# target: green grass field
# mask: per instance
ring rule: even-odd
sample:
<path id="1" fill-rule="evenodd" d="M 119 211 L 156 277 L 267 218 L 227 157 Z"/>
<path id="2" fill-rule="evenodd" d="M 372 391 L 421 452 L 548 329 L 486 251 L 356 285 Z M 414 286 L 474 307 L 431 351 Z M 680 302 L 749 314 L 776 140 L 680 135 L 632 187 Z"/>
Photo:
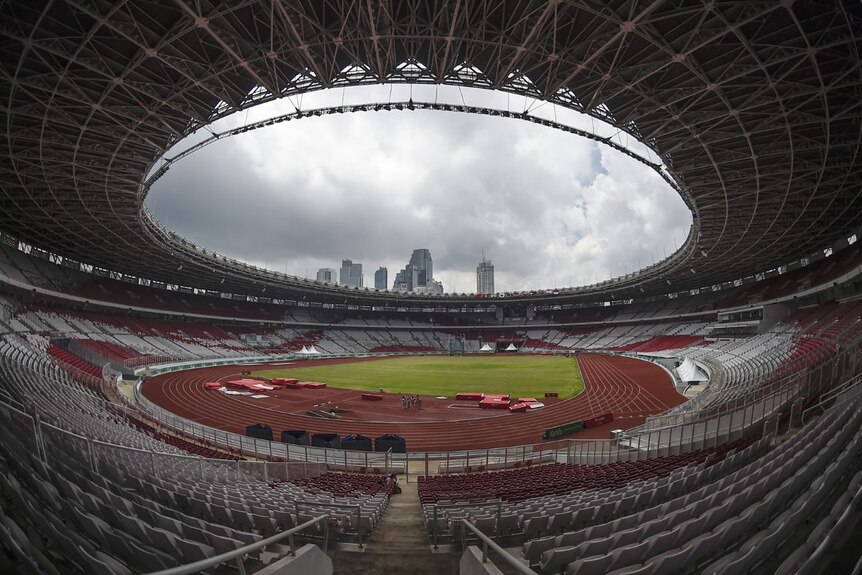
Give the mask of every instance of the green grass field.
<path id="1" fill-rule="evenodd" d="M 382 389 L 387 393 L 441 396 L 454 396 L 458 391 L 508 394 L 514 397 L 535 397 L 541 400 L 546 392 L 557 392 L 562 399 L 578 394 L 584 388 L 575 358 L 544 356 L 499 356 L 493 357 L 477 356 L 457 357 L 423 356 L 418 357 L 402 357 L 373 361 L 304 368 L 257 371 L 252 376 L 265 378 L 286 377 L 326 383 L 328 387 L 374 391 Z"/>

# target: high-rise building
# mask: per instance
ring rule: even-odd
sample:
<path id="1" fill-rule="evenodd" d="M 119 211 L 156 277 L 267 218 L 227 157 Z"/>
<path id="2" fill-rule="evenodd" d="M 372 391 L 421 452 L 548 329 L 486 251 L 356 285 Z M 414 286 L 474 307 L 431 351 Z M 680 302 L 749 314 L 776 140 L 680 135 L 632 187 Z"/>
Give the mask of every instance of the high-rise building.
<path id="1" fill-rule="evenodd" d="M 477 293 L 482 294 L 491 294 L 495 293 L 494 288 L 494 267 L 491 261 L 485 259 L 484 254 L 482 260 L 477 267 Z"/>
<path id="2" fill-rule="evenodd" d="M 414 249 L 408 264 L 400 271 L 396 275 L 393 284 L 393 289 L 399 291 L 407 291 L 412 292 L 421 287 L 426 287 L 430 285 L 433 279 L 433 262 L 429 249 Z"/>
<path id="3" fill-rule="evenodd" d="M 331 284 L 338 284 L 338 273 L 336 269 L 330 268 L 320 268 L 317 272 L 316 277 L 317 281 L 330 283 Z"/>
<path id="4" fill-rule="evenodd" d="M 362 264 L 360 263 L 353 263 L 352 260 L 344 259 L 341 266 L 339 283 L 344 286 L 351 287 L 364 287 Z"/>
<path id="5" fill-rule="evenodd" d="M 415 249 L 412 254 L 409 262 L 417 271 L 417 283 L 412 287 L 425 286 L 433 279 L 433 262 L 429 249 Z"/>
<path id="6" fill-rule="evenodd" d="M 388 285 L 388 271 L 386 267 L 381 266 L 374 274 L 374 285 L 375 289 L 382 290 L 386 290 Z"/>
<path id="7" fill-rule="evenodd" d="M 444 290 L 442 282 L 432 279 L 424 286 L 417 286 L 412 292 L 422 294 L 441 295 L 444 293 Z"/>
<path id="8" fill-rule="evenodd" d="M 412 292 L 418 285 L 418 279 L 419 271 L 415 266 L 408 264 L 400 271 L 396 275 L 393 285 L 393 289 L 397 291 L 407 291 Z"/>

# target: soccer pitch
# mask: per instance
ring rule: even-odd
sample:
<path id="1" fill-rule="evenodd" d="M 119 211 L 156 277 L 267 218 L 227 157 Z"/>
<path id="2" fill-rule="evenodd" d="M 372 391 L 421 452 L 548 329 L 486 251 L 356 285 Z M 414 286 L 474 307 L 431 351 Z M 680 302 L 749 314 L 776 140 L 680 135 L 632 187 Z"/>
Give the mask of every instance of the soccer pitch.
<path id="1" fill-rule="evenodd" d="M 253 373 L 254 377 L 268 378 L 284 377 L 323 382 L 329 387 L 378 392 L 382 388 L 386 393 L 440 396 L 454 396 L 458 391 L 507 394 L 513 397 L 535 397 L 541 400 L 546 392 L 557 392 L 560 398 L 572 397 L 584 389 L 576 359 L 557 356 L 471 356 L 459 357 L 437 356 L 413 356 L 352 363 L 340 363 L 324 366 L 258 371 Z"/>

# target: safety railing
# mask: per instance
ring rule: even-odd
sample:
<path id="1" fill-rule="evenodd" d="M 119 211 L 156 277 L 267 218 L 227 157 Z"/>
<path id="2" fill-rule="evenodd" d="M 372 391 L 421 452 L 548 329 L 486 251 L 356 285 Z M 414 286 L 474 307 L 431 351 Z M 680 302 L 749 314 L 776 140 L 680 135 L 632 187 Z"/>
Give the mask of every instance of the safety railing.
<path id="1" fill-rule="evenodd" d="M 177 416 L 149 402 L 136 389 L 136 405 L 105 402 L 107 411 L 147 422 L 184 438 L 212 447 L 227 450 L 237 455 L 262 459 L 273 462 L 284 461 L 350 471 L 414 473 L 463 472 L 510 468 L 552 461 L 579 464 L 594 464 L 671 455 L 718 445 L 737 438 L 778 409 L 782 409 L 790 399 L 804 392 L 808 396 L 830 388 L 845 374 L 855 371 L 852 362 L 842 366 L 824 365 L 813 374 L 800 374 L 793 383 L 757 403 L 742 407 L 734 412 L 717 415 L 706 421 L 682 424 L 655 430 L 637 430 L 609 440 L 584 440 L 572 439 L 521 446 L 453 452 L 426 452 L 403 454 L 340 450 L 286 444 L 247 437 L 204 426 Z M 283 471 L 287 478 L 293 478 L 295 473 L 306 473 L 294 464 Z M 62 421 L 53 421 L 56 425 L 66 427 Z"/>
<path id="2" fill-rule="evenodd" d="M 277 461 L 298 461 L 325 465 L 329 468 L 348 471 L 415 473 L 462 472 L 502 469 L 551 461 L 579 464 L 595 464 L 672 455 L 713 447 L 738 438 L 754 429 L 762 429 L 762 424 L 778 411 L 786 410 L 796 396 L 815 397 L 856 374 L 862 365 L 862 339 L 843 348 L 836 357 L 761 388 L 757 388 L 713 412 L 694 418 L 683 416 L 676 419 L 668 418 L 670 424 L 663 427 L 645 426 L 606 440 L 585 440 L 571 439 L 512 447 L 450 452 L 414 452 L 403 454 L 340 450 L 288 444 L 243 436 L 206 426 L 178 416 L 152 403 L 141 394 L 139 384 L 135 386 L 134 403 L 123 408 L 144 414 L 148 419 L 163 428 L 241 456 Z"/>
<path id="3" fill-rule="evenodd" d="M 294 500 L 295 521 L 298 523 L 301 517 L 301 509 L 306 508 L 310 509 L 314 512 L 319 512 L 323 509 L 333 509 L 337 511 L 325 515 L 331 520 L 337 520 L 341 517 L 355 516 L 356 521 L 355 530 L 359 549 L 364 547 L 362 505 L 330 503 L 300 500 Z M 353 525 L 343 525 L 345 534 L 350 531 Z M 349 513 L 342 513 L 346 510 Z"/>
<path id="4" fill-rule="evenodd" d="M 508 468 L 550 461 L 577 464 L 599 464 L 672 455 L 713 447 L 738 438 L 763 422 L 770 414 L 785 407 L 790 399 L 804 391 L 831 388 L 831 379 L 825 376 L 833 370 L 830 366 L 824 368 L 824 375 L 812 378 L 801 377 L 773 394 L 733 411 L 716 415 L 709 419 L 652 430 L 638 430 L 605 440 L 585 440 L 571 439 L 512 447 L 450 452 L 414 452 L 403 454 L 340 450 L 288 444 L 243 436 L 208 427 L 175 415 L 150 402 L 137 391 L 136 396 L 139 406 L 149 417 L 163 426 L 242 455 L 260 458 L 322 463 L 333 469 L 352 471 L 407 472 L 430 474 L 442 471 L 479 471 Z"/>
<path id="5" fill-rule="evenodd" d="M 804 366 L 794 373 L 780 377 L 774 381 L 768 381 L 779 367 L 778 363 L 765 373 L 761 373 L 763 365 L 753 368 L 752 379 L 742 384 L 747 388 L 746 392 L 727 400 L 711 409 L 708 405 L 700 405 L 701 409 L 665 415 L 659 415 L 648 418 L 646 423 L 635 430 L 644 432 L 684 424 L 697 423 L 733 411 L 746 408 L 760 401 L 765 397 L 792 394 L 801 387 L 805 387 L 808 379 L 831 377 L 839 381 L 855 373 L 862 357 L 862 337 L 846 344 L 836 355 L 820 363 Z M 694 404 L 701 404 L 695 397 Z M 838 373 L 824 373 L 834 371 Z"/>
<path id="6" fill-rule="evenodd" d="M 806 423 L 806 418 L 816 412 L 820 412 L 826 409 L 827 405 L 840 397 L 853 397 L 862 391 L 862 373 L 836 386 L 822 395 L 817 403 L 805 409 L 802 413 L 802 423 Z"/>
<path id="7" fill-rule="evenodd" d="M 496 521 L 495 523 L 498 535 L 500 530 L 502 510 L 502 500 L 489 500 L 489 501 L 465 503 L 447 504 L 434 504 L 432 507 L 432 512 L 430 533 L 432 544 L 434 549 L 438 549 L 441 534 L 440 529 L 440 522 L 446 519 L 448 527 L 448 520 L 445 511 L 462 509 L 474 512 L 480 509 L 492 509 L 496 515 Z M 443 514 L 440 513 L 443 509 Z"/>
<path id="8" fill-rule="evenodd" d="M 537 575 L 537 573 L 526 565 L 510 554 L 466 519 L 462 519 L 463 532 L 462 547 L 466 552 L 467 548 L 467 531 L 469 531 L 481 541 L 482 556 L 481 560 L 483 564 L 489 563 L 488 554 L 489 548 L 497 553 L 500 558 L 508 565 L 518 573 L 524 575 Z"/>
<path id="9" fill-rule="evenodd" d="M 99 458 L 99 446 L 148 460 L 157 477 L 160 470 L 158 462 L 150 459 L 156 455 L 145 450 L 96 442 L 84 436 L 39 421 L 39 418 L 4 402 L 0 402 L 0 424 L 15 440 L 4 444 L 8 446 L 20 445 L 51 468 L 59 469 L 69 465 L 69 453 L 84 456 L 90 470 L 101 475 L 114 470 Z M 315 525 L 320 526 L 316 534 L 307 536 L 309 541 L 320 542 L 325 552 L 328 548 L 330 537 L 328 514 L 318 514 L 301 524 L 280 533 L 222 554 L 186 565 L 158 571 L 158 575 L 179 575 L 195 573 L 235 560 L 238 573 L 245 573 L 243 558 L 255 552 L 282 542 L 286 539 L 289 546 L 289 555 L 295 556 L 297 551 L 296 537 Z M 215 460 L 216 464 L 228 462 Z"/>
<path id="10" fill-rule="evenodd" d="M 179 361 L 177 357 L 162 355 L 144 355 L 125 359 L 123 362 L 123 366 L 129 369 L 144 367 L 146 366 Z"/>
<path id="11" fill-rule="evenodd" d="M 326 515 L 320 515 L 302 524 L 254 543 L 208 558 L 185 565 L 149 573 L 149 575 L 188 575 L 201 572 L 231 561 L 235 561 L 238 572 L 242 575 L 246 574 L 243 558 L 250 554 L 287 539 L 290 549 L 289 556 L 295 556 L 297 548 L 295 539 L 295 535 L 317 524 L 322 524 L 324 547 L 325 552 L 328 544 L 328 524 Z"/>

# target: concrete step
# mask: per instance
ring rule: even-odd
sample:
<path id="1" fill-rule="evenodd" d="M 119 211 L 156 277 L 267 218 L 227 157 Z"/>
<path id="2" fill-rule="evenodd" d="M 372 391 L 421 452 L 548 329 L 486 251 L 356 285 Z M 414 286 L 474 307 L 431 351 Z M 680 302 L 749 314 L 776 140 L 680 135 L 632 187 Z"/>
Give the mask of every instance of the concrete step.
<path id="1" fill-rule="evenodd" d="M 363 553 L 337 552 L 331 555 L 333 562 L 333 575 L 405 575 L 409 574 L 422 575 L 458 575 L 460 555 L 456 554 L 430 554 L 412 555 L 405 551 L 399 554 L 382 554 L 369 552 Z"/>
<path id="2" fill-rule="evenodd" d="M 341 550 L 330 553 L 335 575 L 396 575 L 405 574 L 428 575 L 457 575 L 459 570 L 460 553 L 432 553 L 429 540 L 426 533 L 415 483 L 408 484 L 401 482 L 402 493 L 393 497 L 364 551 L 354 552 Z"/>

